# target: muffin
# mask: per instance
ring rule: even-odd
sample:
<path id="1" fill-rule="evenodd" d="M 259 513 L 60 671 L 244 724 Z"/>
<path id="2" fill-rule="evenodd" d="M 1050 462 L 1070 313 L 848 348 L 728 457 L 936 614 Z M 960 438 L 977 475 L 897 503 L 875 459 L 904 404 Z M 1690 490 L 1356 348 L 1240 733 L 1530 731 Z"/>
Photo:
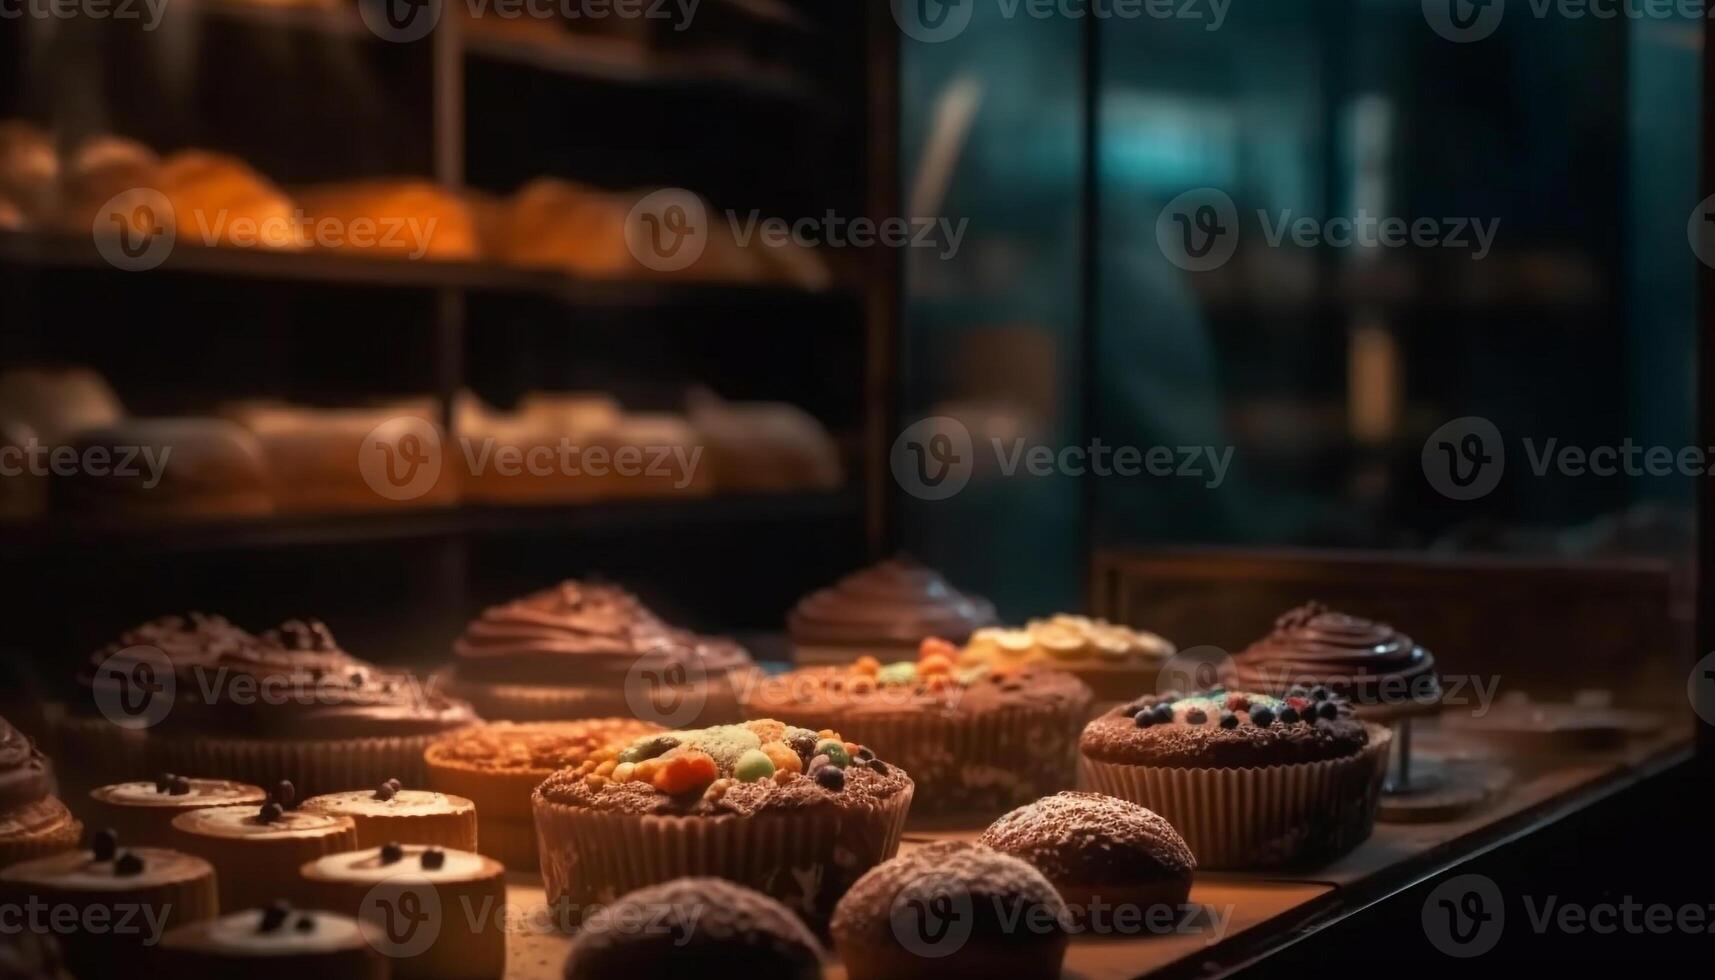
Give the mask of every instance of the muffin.
<path id="1" fill-rule="evenodd" d="M 496 861 L 471 852 L 413 845 L 388 845 L 328 855 L 304 863 L 299 869 L 310 904 L 357 918 L 370 927 L 372 941 L 392 960 L 395 976 L 425 980 L 484 980 L 504 975 L 506 961 L 504 868 Z"/>
<path id="2" fill-rule="evenodd" d="M 205 808 L 182 813 L 171 823 L 179 849 L 201 856 L 218 870 L 223 908 L 232 909 L 260 907 L 277 900 L 298 898 L 300 892 L 297 869 L 307 859 L 357 848 L 355 823 L 349 817 L 287 809 L 273 800 L 261 807 L 235 806 Z"/>
<path id="3" fill-rule="evenodd" d="M 901 556 L 858 571 L 801 599 L 788 615 L 787 626 L 798 664 L 849 664 L 865 654 L 887 661 L 914 657 L 922 640 L 936 636 L 961 645 L 978 629 L 996 624 L 995 608 L 988 600 L 958 591 L 939 573 Z"/>
<path id="4" fill-rule="evenodd" d="M 1279 616 L 1271 632 L 1235 656 L 1231 672 L 1233 685 L 1281 696 L 1320 687 L 1351 701 L 1361 717 L 1379 720 L 1438 711 L 1441 692 L 1433 654 L 1390 626 L 1335 611 L 1312 601 Z"/>
<path id="5" fill-rule="evenodd" d="M 320 980 L 387 980 L 390 963 L 370 945 L 359 923 L 351 917 L 325 911 L 293 909 L 282 901 L 264 908 L 250 909 L 179 927 L 165 935 L 156 958 L 158 972 L 184 980 L 220 980 L 241 975 L 248 980 L 300 980 L 312 973 Z"/>
<path id="6" fill-rule="evenodd" d="M 474 851 L 477 847 L 478 827 L 475 804 L 469 799 L 428 790 L 406 789 L 398 779 L 390 779 L 373 789 L 321 795 L 305 800 L 301 806 L 302 811 L 350 817 L 355 823 L 359 847 L 379 846 L 390 841 Z"/>
<path id="7" fill-rule="evenodd" d="M 1057 980 L 1068 943 L 1068 910 L 1052 884 L 1029 863 L 977 844 L 948 840 L 924 846 L 873 869 L 857 881 L 837 906 L 831 926 L 833 941 L 851 980 L 943 980 L 950 977 L 1002 976 L 1019 980 Z"/>
<path id="8" fill-rule="evenodd" d="M 1318 689 L 1315 696 L 1285 698 L 1216 688 L 1186 697 L 1175 692 L 1142 698 L 1110 710 L 1087 725 L 1079 742 L 1086 784 L 1097 791 L 1139 804 L 1164 817 L 1184 838 L 1202 869 L 1238 869 L 1326 862 L 1366 840 L 1372 829 L 1391 736 L 1385 728 L 1358 721 L 1349 702 Z"/>
<path id="9" fill-rule="evenodd" d="M 638 888 L 685 876 L 719 876 L 756 889 L 782 902 L 816 928 L 824 925 L 838 898 L 863 872 L 896 853 L 914 786 L 905 772 L 830 731 L 815 732 L 768 719 L 741 724 L 655 734 L 599 751 L 577 768 L 557 771 L 532 794 L 543 877 L 549 902 L 575 911 L 608 902 Z"/>
<path id="10" fill-rule="evenodd" d="M 425 754 L 430 789 L 469 798 L 476 806 L 479 850 L 516 871 L 537 869 L 536 832 L 530 797 L 537 786 L 559 769 L 579 766 L 595 751 L 616 742 L 627 743 L 639 737 L 663 730 L 658 726 L 628 718 L 610 718 L 570 722 L 492 723 L 449 735 L 432 744 Z"/>
<path id="11" fill-rule="evenodd" d="M 267 802 L 268 794 L 258 786 L 226 780 L 196 779 L 163 773 L 153 781 L 137 781 L 105 785 L 89 793 L 89 815 L 93 827 L 115 829 L 123 840 L 151 846 L 169 847 L 177 842 L 171 824 L 181 813 L 210 807 L 242 805 L 258 807 Z"/>
<path id="12" fill-rule="evenodd" d="M 1055 886 L 1075 919 L 1094 909 L 1120 907 L 1145 910 L 1163 906 L 1177 910 L 1188 902 L 1196 862 L 1187 843 L 1166 820 L 1144 807 L 1100 793 L 1061 792 L 1010 812 L 991 825 L 979 838 L 979 843 L 1032 864 Z"/>
<path id="13" fill-rule="evenodd" d="M 820 946 L 804 924 L 779 902 L 755 891 L 720 878 L 681 878 L 631 892 L 587 920 L 572 945 L 562 973 L 566 980 L 607 980 L 614 977 L 664 977 L 696 975 L 707 980 L 821 980 Z M 652 923 L 650 928 L 637 929 L 638 922 Z"/>
<path id="14" fill-rule="evenodd" d="M 48 762 L 32 741 L 12 727 L 4 718 L 0 718 L 0 868 L 18 861 L 75 848 L 82 836 L 82 827 L 60 800 L 51 793 L 52 783 Z"/>
<path id="15" fill-rule="evenodd" d="M 449 692 L 474 704 L 481 715 L 491 720 L 558 721 L 627 715 L 671 726 L 737 721 L 737 693 L 752 665 L 748 654 L 734 643 L 699 636 L 666 625 L 631 594 L 611 585 L 569 581 L 484 611 L 454 644 L 455 664 L 442 674 Z"/>
<path id="16" fill-rule="evenodd" d="M 849 666 L 805 668 L 761 681 L 750 690 L 744 709 L 751 717 L 772 718 L 803 728 L 832 727 L 910 772 L 915 784 L 912 820 L 943 815 L 993 815 L 1075 784 L 1078 740 L 1092 698 L 1088 687 L 1068 673 L 1030 665 L 1010 669 L 954 668 L 951 644 L 925 641 L 920 659 L 883 665 L 868 656 Z"/>
<path id="17" fill-rule="evenodd" d="M 992 627 L 976 630 L 958 660 L 963 666 L 1041 664 L 1072 673 L 1091 686 L 1098 702 L 1112 702 L 1131 698 L 1136 692 L 1154 686 L 1163 666 L 1176 651 L 1174 645 L 1156 634 L 1081 616 L 1063 614 L 1030 621 L 1020 629 Z"/>
<path id="18" fill-rule="evenodd" d="M 103 926 L 64 937 L 65 959 L 75 977 L 123 976 L 134 972 L 136 959 L 168 929 L 213 917 L 217 911 L 217 888 L 214 869 L 202 859 L 167 849 L 121 847 L 115 834 L 97 833 L 91 850 L 67 851 L 14 864 L 0 871 L 0 902 L 15 905 L 34 902 L 59 916 L 61 909 L 77 910 L 76 922 L 102 922 Z M 52 923 L 42 923 L 37 931 L 50 928 Z"/>

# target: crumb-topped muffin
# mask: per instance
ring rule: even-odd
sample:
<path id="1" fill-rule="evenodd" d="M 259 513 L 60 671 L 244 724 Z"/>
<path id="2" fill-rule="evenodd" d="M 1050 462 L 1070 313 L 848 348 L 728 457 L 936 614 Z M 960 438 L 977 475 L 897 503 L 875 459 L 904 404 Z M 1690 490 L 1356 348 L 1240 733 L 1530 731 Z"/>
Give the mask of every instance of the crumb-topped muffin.
<path id="1" fill-rule="evenodd" d="M 1100 702 L 1126 698 L 1152 685 L 1165 663 L 1177 651 L 1174 645 L 1157 634 L 1084 616 L 1061 614 L 1043 619 L 1033 619 L 1020 628 L 991 627 L 977 630 L 958 657 L 962 666 L 985 665 L 1003 667 L 1030 664 L 1048 665 L 1072 673 L 1091 687 Z"/>
<path id="2" fill-rule="evenodd" d="M 275 902 L 264 908 L 249 909 L 177 928 L 166 934 L 160 945 L 158 972 L 183 980 L 220 980 L 241 975 L 248 980 L 302 980 L 309 975 L 321 980 L 385 980 L 389 975 L 389 964 L 370 944 L 360 923 L 351 917 L 327 911 L 293 908 L 285 902 Z"/>
<path id="3" fill-rule="evenodd" d="M 1235 686 L 1282 696 L 1320 687 L 1351 700 L 1362 715 L 1378 719 L 1437 711 L 1441 690 L 1432 653 L 1392 626 L 1333 610 L 1317 602 L 1309 602 L 1278 617 L 1271 632 L 1235 656 L 1231 669 Z"/>
<path id="4" fill-rule="evenodd" d="M 744 710 L 753 717 L 772 717 L 799 727 L 831 726 L 909 771 L 915 783 L 912 816 L 991 815 L 1073 784 L 1076 774 L 1078 738 L 1091 701 L 1091 690 L 1071 674 L 1038 666 L 1016 666 L 1010 669 L 953 666 L 957 650 L 946 641 L 928 640 L 921 644 L 918 659 L 885 664 L 867 655 L 849 666 L 807 668 L 759 681 L 748 693 Z"/>
<path id="5" fill-rule="evenodd" d="M 184 812 L 215 806 L 248 805 L 259 807 L 267 801 L 268 795 L 261 787 L 229 780 L 192 778 L 164 772 L 152 781 L 132 781 L 98 787 L 90 792 L 90 818 L 95 827 L 115 829 L 124 840 L 155 846 L 169 847 L 176 843 L 171 826 L 172 820 Z"/>
<path id="6" fill-rule="evenodd" d="M 1282 698 L 1251 692 L 1215 689 L 1188 695 L 1175 692 L 1141 698 L 1108 711 L 1085 727 L 1079 744 L 1088 784 L 1098 791 L 1143 805 L 1166 818 L 1186 839 L 1202 868 L 1237 868 L 1329 860 L 1362 842 L 1372 829 L 1391 736 L 1386 729 L 1357 720 L 1351 704 L 1323 689 Z"/>
<path id="7" fill-rule="evenodd" d="M 751 889 L 718 878 L 680 878 L 629 893 L 583 923 L 562 971 L 565 980 L 607 980 L 614 977 L 696 976 L 706 978 L 772 978 L 776 980 L 818 980 L 822 975 L 819 944 L 800 919 L 777 901 Z M 638 922 L 654 923 L 654 928 L 637 929 Z"/>
<path id="8" fill-rule="evenodd" d="M 815 926 L 825 922 L 837 899 L 860 874 L 896 852 L 914 787 L 905 772 L 831 730 L 813 731 L 766 718 L 735 725 L 660 733 L 601 750 L 577 768 L 556 772 L 533 795 L 543 876 L 549 900 L 576 909 L 607 903 L 634 889 L 683 876 L 717 876 L 740 882 L 778 899 Z"/>
<path id="9" fill-rule="evenodd" d="M 799 664 L 847 664 L 866 654 L 888 660 L 912 657 L 923 639 L 938 637 L 962 644 L 976 630 L 996 623 L 995 607 L 987 599 L 961 592 L 940 574 L 903 555 L 858 571 L 801 599 L 788 615 L 787 628 Z"/>
<path id="10" fill-rule="evenodd" d="M 1167 820 L 1142 806 L 1098 793 L 1060 792 L 1010 812 L 991 825 L 981 836 L 978 843 L 1029 862 L 1054 884 L 1075 918 L 1103 905 L 1147 909 L 1158 906 L 1180 907 L 1189 897 L 1196 861 L 1188 845 Z"/>
<path id="11" fill-rule="evenodd" d="M 82 836 L 82 826 L 52 792 L 52 776 L 47 759 L 31 740 L 0 717 L 0 867 L 25 859 L 74 848 Z"/>

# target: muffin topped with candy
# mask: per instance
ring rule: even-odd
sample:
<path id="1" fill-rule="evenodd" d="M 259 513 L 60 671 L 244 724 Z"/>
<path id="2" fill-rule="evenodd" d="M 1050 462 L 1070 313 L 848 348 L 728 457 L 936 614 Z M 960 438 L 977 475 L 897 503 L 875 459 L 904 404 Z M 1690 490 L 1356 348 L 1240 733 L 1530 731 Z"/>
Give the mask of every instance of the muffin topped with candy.
<path id="1" fill-rule="evenodd" d="M 1221 689 L 1185 695 L 1174 692 L 1137 699 L 1112 710 L 1086 727 L 1081 742 L 1085 757 L 1166 766 L 1223 767 L 1308 762 L 1351 755 L 1367 744 L 1369 736 L 1364 725 L 1355 718 L 1351 704 L 1320 687 L 1309 691 L 1296 689 L 1285 698 Z"/>
<path id="2" fill-rule="evenodd" d="M 1235 684 L 1280 695 L 1293 687 L 1322 687 L 1351 700 L 1364 716 L 1379 718 L 1437 710 L 1441 694 L 1433 654 L 1390 625 L 1332 610 L 1318 602 L 1309 602 L 1280 616 L 1269 634 L 1235 656 L 1232 673 Z"/>

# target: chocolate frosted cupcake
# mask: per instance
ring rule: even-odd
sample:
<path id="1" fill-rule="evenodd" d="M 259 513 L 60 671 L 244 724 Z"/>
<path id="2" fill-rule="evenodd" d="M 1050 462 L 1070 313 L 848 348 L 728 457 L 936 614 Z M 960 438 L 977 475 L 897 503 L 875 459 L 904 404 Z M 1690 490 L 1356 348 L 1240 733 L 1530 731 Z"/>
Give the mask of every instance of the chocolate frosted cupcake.
<path id="1" fill-rule="evenodd" d="M 954 668 L 951 644 L 925 641 L 920 659 L 883 665 L 867 656 L 850 666 L 807 668 L 757 682 L 744 708 L 752 717 L 771 717 L 806 729 L 828 725 L 910 772 L 914 781 L 913 818 L 944 815 L 993 815 L 1075 783 L 1078 739 L 1092 698 L 1087 686 L 1070 674 L 1037 666 Z"/>
<path id="2" fill-rule="evenodd" d="M 1086 726 L 1080 744 L 1087 784 L 1097 791 L 1142 805 L 1162 816 L 1186 839 L 1201 868 L 1233 869 L 1322 862 L 1341 855 L 1366 839 L 1372 830 L 1391 734 L 1384 728 L 1358 721 L 1349 702 L 1326 694 L 1280 699 L 1257 693 L 1216 689 L 1188 696 L 1173 693 L 1143 698 L 1110 710 Z"/>
<path id="3" fill-rule="evenodd" d="M 454 644 L 455 664 L 442 674 L 450 694 L 469 700 L 481 715 L 492 720 L 545 721 L 626 715 L 669 725 L 736 721 L 738 690 L 753 667 L 747 652 L 732 642 L 700 636 L 668 626 L 627 591 L 608 585 L 569 581 L 485 611 Z"/>
<path id="4" fill-rule="evenodd" d="M 82 836 L 82 827 L 60 800 L 51 793 L 52 783 L 48 762 L 32 741 L 12 727 L 4 718 L 0 718 L 0 868 L 18 861 L 75 848 Z"/>
<path id="5" fill-rule="evenodd" d="M 830 731 L 816 732 L 765 719 L 742 724 L 662 733 L 603 750 L 577 768 L 558 771 L 535 791 L 533 802 L 540 843 L 541 868 L 549 901 L 575 913 L 645 886 L 689 875 L 722 877 L 752 887 L 786 904 L 813 926 L 824 925 L 836 901 L 859 875 L 896 852 L 913 791 L 912 780 L 901 770 Z"/>
<path id="6" fill-rule="evenodd" d="M 1436 711 L 1442 694 L 1431 653 L 1391 626 L 1331 610 L 1312 601 L 1279 616 L 1271 633 L 1235 656 L 1232 673 L 1234 686 L 1281 696 L 1304 693 L 1319 686 L 1352 702 L 1363 716 L 1379 719 Z"/>
<path id="7" fill-rule="evenodd" d="M 793 912 L 763 894 L 720 878 L 683 878 L 633 891 L 584 922 L 564 966 L 564 980 L 607 980 L 614 977 L 655 977 L 696 976 L 705 980 L 772 978 L 779 980 L 818 980 L 823 976 L 819 944 Z M 638 929 L 637 922 L 657 923 L 656 928 Z"/>
<path id="8" fill-rule="evenodd" d="M 192 810 L 218 806 L 246 805 L 259 807 L 267 801 L 269 795 L 258 786 L 227 780 L 195 779 L 163 773 L 153 781 L 134 781 L 98 787 L 90 792 L 89 816 L 94 827 L 115 829 L 122 840 L 152 846 L 171 847 L 176 841 L 171 825 L 176 816 Z"/>
<path id="9" fill-rule="evenodd" d="M 857 572 L 802 599 L 788 615 L 787 627 L 799 664 L 848 664 L 865 654 L 888 660 L 914 657 L 921 641 L 935 636 L 962 645 L 976 629 L 996 624 L 995 607 L 987 600 L 957 591 L 942 575 L 902 556 Z"/>
<path id="10" fill-rule="evenodd" d="M 1144 807 L 1103 794 L 1064 791 L 1013 811 L 996 821 L 978 838 L 981 844 L 1029 862 L 1052 882 L 1076 918 L 1105 906 L 1144 910 L 1162 906 L 1177 908 L 1188 902 L 1196 862 L 1188 845 L 1167 820 Z"/>
<path id="11" fill-rule="evenodd" d="M 294 909 L 282 901 L 264 908 L 250 909 L 173 929 L 161 940 L 158 972 L 183 980 L 222 980 L 240 975 L 248 980 L 302 980 L 308 976 L 323 980 L 385 980 L 389 975 L 389 964 L 369 943 L 360 924 L 352 917 L 324 911 Z"/>
<path id="12" fill-rule="evenodd" d="M 1030 621 L 1020 629 L 992 627 L 977 630 L 959 656 L 961 665 L 1016 666 L 1026 664 L 1046 665 L 1075 674 L 1092 688 L 1098 701 L 1113 702 L 1131 697 L 1135 692 L 1153 686 L 1167 660 L 1176 652 L 1174 645 L 1156 634 L 1086 617 L 1064 614 Z"/>

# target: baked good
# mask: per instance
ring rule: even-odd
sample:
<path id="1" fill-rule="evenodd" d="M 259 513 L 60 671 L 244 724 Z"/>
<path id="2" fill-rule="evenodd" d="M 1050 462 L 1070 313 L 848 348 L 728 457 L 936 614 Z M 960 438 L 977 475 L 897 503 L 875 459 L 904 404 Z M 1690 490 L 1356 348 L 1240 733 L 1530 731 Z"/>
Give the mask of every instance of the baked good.
<path id="1" fill-rule="evenodd" d="M 914 657 L 922 640 L 933 637 L 963 644 L 976 629 L 996 623 L 994 606 L 987 600 L 958 591 L 942 575 L 902 555 L 854 573 L 802 599 L 788 615 L 787 628 L 795 648 L 798 663 L 850 663 L 865 654 L 887 661 Z"/>
<path id="2" fill-rule="evenodd" d="M 122 846 L 113 834 L 96 834 L 91 848 L 62 852 L 17 863 L 0 870 L 0 903 L 23 908 L 27 918 L 33 905 L 42 914 L 52 913 L 56 921 L 74 909 L 77 923 L 103 923 L 101 928 L 81 929 L 65 938 L 64 954 L 73 974 L 82 978 L 130 975 L 139 956 L 167 929 L 213 917 L 219 908 L 214 868 L 198 857 L 166 849 Z M 52 922 L 25 923 L 33 931 L 47 931 Z"/>
<path id="3" fill-rule="evenodd" d="M 373 927 L 371 935 L 378 948 L 392 959 L 395 976 L 423 980 L 483 980 L 502 976 L 506 962 L 504 866 L 477 853 L 415 845 L 388 845 L 328 855 L 302 863 L 299 871 L 312 904 L 358 918 Z"/>
<path id="4" fill-rule="evenodd" d="M 138 235 L 170 234 L 175 232 L 174 214 L 157 208 L 161 184 L 160 161 L 152 149 L 134 140 L 111 134 L 88 137 L 61 165 L 61 181 L 57 224 L 70 234 L 89 235 L 98 222 L 127 221 Z M 142 214 L 132 210 L 140 206 L 147 208 Z"/>
<path id="5" fill-rule="evenodd" d="M 1098 909 L 1120 907 L 1142 910 L 1164 907 L 1179 910 L 1188 902 L 1196 861 L 1188 845 L 1167 820 L 1144 807 L 1103 794 L 1083 792 L 1059 792 L 1006 814 L 985 830 L 978 840 L 981 844 L 1026 861 L 1039 870 L 1056 887 L 1075 919 L 1085 915 L 1084 928 L 1097 927 L 1091 913 Z"/>
<path id="6" fill-rule="evenodd" d="M 307 246 L 306 232 L 294 202 L 269 180 L 236 157 L 200 150 L 187 150 L 169 156 L 159 167 L 159 189 L 172 204 L 180 240 L 198 244 L 298 250 Z"/>
<path id="7" fill-rule="evenodd" d="M 1252 644 L 1232 659 L 1232 684 L 1281 696 L 1319 686 L 1351 701 L 1362 716 L 1378 719 L 1438 711 L 1441 692 L 1433 654 L 1390 626 L 1332 610 L 1317 602 L 1309 602 L 1278 617 L 1270 634 Z"/>
<path id="8" fill-rule="evenodd" d="M 753 403 L 726 402 L 710 392 L 698 390 L 689 399 L 689 419 L 699 441 L 706 446 L 712 482 L 720 491 L 761 493 L 834 489 L 844 484 L 844 474 L 837 446 L 822 425 L 807 413 L 789 404 L 763 402 Z"/>
<path id="9" fill-rule="evenodd" d="M 471 261 L 481 257 L 476 223 L 465 200 L 458 193 L 423 179 L 396 178 L 323 185 L 302 190 L 298 196 L 313 246 L 354 255 L 450 261 Z"/>
<path id="10" fill-rule="evenodd" d="M 732 642 L 700 636 L 667 626 L 630 593 L 608 584 L 570 581 L 485 610 L 454 644 L 455 664 L 442 674 L 447 692 L 470 701 L 484 718 L 503 720 L 570 720 L 595 717 L 630 716 L 653 722 L 676 725 L 736 720 L 739 716 L 737 692 L 753 667 L 747 652 Z"/>
<path id="11" fill-rule="evenodd" d="M 153 781 L 130 781 L 99 786 L 89 792 L 88 816 L 92 827 L 114 829 L 122 840 L 151 846 L 170 847 L 177 842 L 171 822 L 183 812 L 215 806 L 260 806 L 267 802 L 268 794 L 258 786 L 222 779 L 191 778 L 164 772 Z"/>
<path id="12" fill-rule="evenodd" d="M 535 827 L 530 798 L 536 786 L 560 769 L 581 765 L 597 749 L 661 731 L 659 726 L 629 718 L 607 718 L 568 722 L 491 723 L 445 736 L 426 749 L 427 785 L 432 789 L 465 797 L 475 803 L 481 852 L 495 858 L 514 871 L 538 868 Z"/>
<path id="13" fill-rule="evenodd" d="M 29 929 L 21 929 L 0 934 L 0 980 L 75 980 L 67 970 L 61 945 L 53 936 Z"/>
<path id="14" fill-rule="evenodd" d="M 280 512 L 328 513 L 371 510 L 407 506 L 445 506 L 458 501 L 461 482 L 460 466 L 446 465 L 453 457 L 446 454 L 436 482 L 414 493 L 385 495 L 369 482 L 379 473 L 412 474 L 412 459 L 426 456 L 422 426 L 426 422 L 438 437 L 441 431 L 434 405 L 367 408 L 324 409 L 264 402 L 248 402 L 224 405 L 220 413 L 253 433 L 267 462 L 270 491 Z M 364 453 L 370 453 L 385 469 L 365 467 Z"/>
<path id="15" fill-rule="evenodd" d="M 157 958 L 159 972 L 185 980 L 224 980 L 241 975 L 249 980 L 300 980 L 312 974 L 320 980 L 385 980 L 390 974 L 390 963 L 370 945 L 358 921 L 348 916 L 321 910 L 294 909 L 282 901 L 263 908 L 249 909 L 177 928 L 163 936 Z"/>
<path id="16" fill-rule="evenodd" d="M 101 517 L 228 517 L 266 515 L 273 510 L 266 465 L 254 437 L 229 421 L 201 418 L 130 420 L 83 432 L 73 443 L 82 458 L 101 453 L 113 464 L 99 472 L 81 467 L 76 475 L 55 478 L 53 490 L 54 505 L 69 511 Z"/>
<path id="17" fill-rule="evenodd" d="M 22 422 L 43 445 L 54 446 L 64 444 L 83 431 L 115 424 L 124 417 L 124 409 L 116 395 L 99 373 L 84 367 L 27 366 L 10 369 L 0 374 L 0 418 Z"/>
<path id="18" fill-rule="evenodd" d="M 298 899 L 301 895 L 296 869 L 304 862 L 321 855 L 352 850 L 358 846 L 355 825 L 349 817 L 291 809 L 292 800 L 276 797 L 260 807 L 248 805 L 205 808 L 181 813 L 170 824 L 180 849 L 201 856 L 217 869 L 223 908 L 239 910 L 262 906 L 280 899 Z"/>
<path id="19" fill-rule="evenodd" d="M 1066 907 L 1052 884 L 1029 863 L 980 845 L 957 840 L 923 845 L 868 872 L 840 901 L 831 925 L 833 941 L 851 980 L 939 980 L 950 977 L 1002 976 L 1022 980 L 1057 980 L 1069 940 Z"/>
<path id="20" fill-rule="evenodd" d="M 1325 863 L 1364 841 L 1372 831 L 1392 733 L 1357 719 L 1350 703 L 1319 688 L 1314 694 L 1280 699 L 1258 693 L 1217 688 L 1185 696 L 1176 691 L 1140 698 L 1106 712 L 1086 726 L 1079 742 L 1086 784 L 1097 791 L 1142 805 L 1163 817 L 1180 832 L 1205 870 Z"/>
<path id="21" fill-rule="evenodd" d="M 606 279 L 638 276 L 646 271 L 631 254 L 626 243 L 626 223 L 631 204 L 620 195 L 554 178 L 537 178 L 516 191 L 497 228 L 496 258 L 518 266 L 559 270 L 572 275 Z"/>
<path id="22" fill-rule="evenodd" d="M 1082 616 L 1062 614 L 1043 619 L 1033 619 L 1020 629 L 990 627 L 977 630 L 959 657 L 962 665 L 1042 663 L 1073 673 L 1090 685 L 1100 703 L 1127 699 L 1138 691 L 1154 686 L 1164 665 L 1176 651 L 1174 645 L 1156 634 Z"/>
<path id="23" fill-rule="evenodd" d="M 782 902 L 816 928 L 825 923 L 837 899 L 861 873 L 897 852 L 914 784 L 904 771 L 828 730 L 820 733 L 764 719 L 733 725 L 656 734 L 599 751 L 575 769 L 561 770 L 542 783 L 532 795 L 547 899 L 576 913 L 639 888 L 684 876 L 719 876 L 756 889 Z"/>
<path id="24" fill-rule="evenodd" d="M 590 441 L 590 447 L 606 451 L 607 460 L 602 496 L 636 498 L 703 496 L 712 491 L 714 485 L 709 469 L 701 464 L 702 446 L 696 433 L 682 417 L 666 413 L 626 413 L 615 427 L 595 432 Z M 584 469 L 590 471 L 594 462 L 586 449 Z"/>
<path id="25" fill-rule="evenodd" d="M 47 759 L 31 740 L 0 717 L 0 868 L 18 861 L 75 848 L 82 836 L 82 826 L 52 792 L 53 780 Z"/>
<path id="26" fill-rule="evenodd" d="M 761 680 L 749 688 L 744 709 L 751 717 L 772 717 L 801 728 L 831 727 L 908 771 L 914 780 L 913 819 L 951 814 L 992 816 L 1075 783 L 1079 734 L 1088 715 L 1090 689 L 1070 674 L 1033 665 L 1008 670 L 953 667 L 951 644 L 924 641 L 921 659 L 883 665 L 867 657 L 848 667 L 806 668 Z"/>
<path id="27" fill-rule="evenodd" d="M 666 977 L 694 975 L 719 980 L 821 980 L 820 946 L 804 924 L 780 903 L 752 889 L 717 878 L 680 878 L 631 892 L 586 921 L 574 941 L 563 970 L 564 980 L 607 980 L 614 977 Z M 638 929 L 636 922 L 659 923 L 657 928 Z"/>
<path id="28" fill-rule="evenodd" d="M 379 846 L 390 841 L 473 851 L 477 849 L 478 827 L 475 804 L 469 799 L 428 790 L 404 788 L 399 780 L 391 779 L 370 790 L 361 790 L 321 795 L 304 800 L 300 808 L 307 812 L 348 816 L 355 822 L 359 847 Z"/>
<path id="29" fill-rule="evenodd" d="M 59 158 L 50 133 L 26 120 L 9 119 L 0 121 L 0 196 L 16 207 L 19 227 L 47 221 L 52 216 L 59 177 Z"/>
<path id="30" fill-rule="evenodd" d="M 460 431 L 468 433 L 483 455 L 483 466 L 472 466 L 464 478 L 467 495 L 472 500 L 517 504 L 587 502 L 612 493 L 610 474 L 586 472 L 583 450 L 594 443 L 597 432 L 617 423 L 620 415 L 617 405 L 606 399 L 572 396 L 527 398 L 516 414 L 483 409 Z"/>

